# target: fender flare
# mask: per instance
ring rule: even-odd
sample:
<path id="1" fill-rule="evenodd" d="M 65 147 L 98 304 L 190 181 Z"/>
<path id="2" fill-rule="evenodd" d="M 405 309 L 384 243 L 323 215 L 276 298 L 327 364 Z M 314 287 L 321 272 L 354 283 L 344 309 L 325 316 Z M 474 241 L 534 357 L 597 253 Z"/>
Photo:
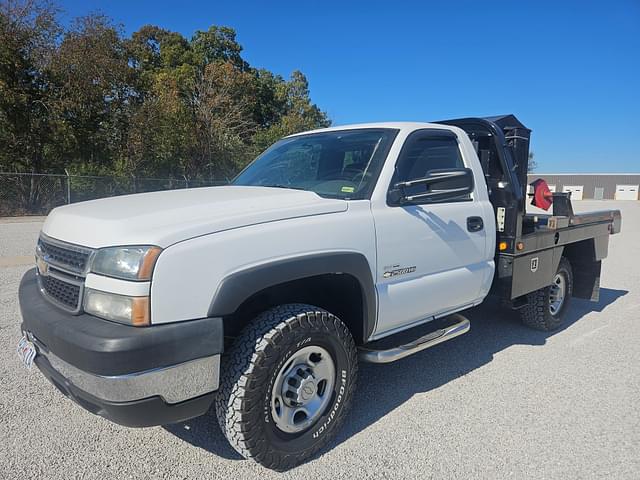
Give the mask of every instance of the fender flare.
<path id="1" fill-rule="evenodd" d="M 326 252 L 272 261 L 232 273 L 222 280 L 211 302 L 208 313 L 209 317 L 224 317 L 232 314 L 251 296 L 267 288 L 291 281 L 327 274 L 348 274 L 354 277 L 360 284 L 362 295 L 363 323 L 363 341 L 369 339 L 375 328 L 377 316 L 377 299 L 375 285 L 368 260 L 363 254 L 356 252 Z"/>

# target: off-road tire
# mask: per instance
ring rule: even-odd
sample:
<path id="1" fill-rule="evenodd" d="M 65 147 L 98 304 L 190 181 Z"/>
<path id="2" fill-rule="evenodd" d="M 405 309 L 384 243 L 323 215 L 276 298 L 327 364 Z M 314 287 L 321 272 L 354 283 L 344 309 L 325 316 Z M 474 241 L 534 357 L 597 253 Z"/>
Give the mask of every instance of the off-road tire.
<path id="1" fill-rule="evenodd" d="M 562 256 L 556 273 L 564 276 L 566 284 L 566 288 L 564 300 L 560 309 L 554 316 L 549 309 L 551 285 L 527 294 L 527 304 L 523 307 L 519 309 L 521 320 L 526 326 L 543 331 L 552 331 L 560 328 L 564 320 L 571 301 L 573 289 L 573 276 L 570 262 Z"/>
<path id="2" fill-rule="evenodd" d="M 244 328 L 222 360 L 220 388 L 214 405 L 220 427 L 234 449 L 247 459 L 252 459 L 268 468 L 280 471 L 289 469 L 307 460 L 325 446 L 340 427 L 350 406 L 357 377 L 357 350 L 353 339 L 347 327 L 334 315 L 318 307 L 302 304 L 288 304 L 273 308 L 261 314 Z M 275 425 L 271 412 L 271 390 L 275 377 L 287 360 L 302 346 L 320 345 L 332 355 L 336 370 L 336 377 L 332 397 L 322 415 L 306 430 L 295 434 L 285 433 Z"/>

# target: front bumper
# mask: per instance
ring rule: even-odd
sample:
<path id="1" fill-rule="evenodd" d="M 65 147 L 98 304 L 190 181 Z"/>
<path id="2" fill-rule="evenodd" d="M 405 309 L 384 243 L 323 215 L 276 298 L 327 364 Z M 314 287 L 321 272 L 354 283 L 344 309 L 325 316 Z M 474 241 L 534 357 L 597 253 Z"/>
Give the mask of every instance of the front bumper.
<path id="1" fill-rule="evenodd" d="M 126 426 L 147 426 L 178 422 L 204 414 L 212 404 L 219 380 L 220 356 L 223 350 L 223 335 L 222 318 L 210 318 L 146 327 L 135 327 L 119 324 L 88 315 L 73 315 L 58 308 L 42 297 L 37 285 L 35 270 L 30 270 L 22 279 L 19 291 L 20 304 L 23 320 L 22 329 L 37 348 L 35 363 L 44 375 L 63 393 L 91 412 Z"/>

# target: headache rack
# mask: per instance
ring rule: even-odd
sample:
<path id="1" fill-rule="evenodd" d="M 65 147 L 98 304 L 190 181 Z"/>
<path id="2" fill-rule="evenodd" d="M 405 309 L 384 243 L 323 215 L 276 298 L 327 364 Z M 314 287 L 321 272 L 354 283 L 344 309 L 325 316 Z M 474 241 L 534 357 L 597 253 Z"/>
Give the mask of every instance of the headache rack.
<path id="1" fill-rule="evenodd" d="M 581 274 L 575 276 L 574 296 L 598 300 L 601 260 L 607 256 L 609 234 L 619 233 L 621 226 L 621 215 L 619 210 L 602 211 L 574 214 L 569 193 L 554 193 L 552 214 L 532 214 L 526 212 L 529 146 L 531 131 L 512 114 L 493 117 L 456 119 L 437 122 L 459 127 L 466 132 L 475 148 L 483 170 L 496 221 L 496 270 L 492 292 L 517 306 L 523 302 L 525 294 L 549 285 L 562 255 L 567 257 Z"/>

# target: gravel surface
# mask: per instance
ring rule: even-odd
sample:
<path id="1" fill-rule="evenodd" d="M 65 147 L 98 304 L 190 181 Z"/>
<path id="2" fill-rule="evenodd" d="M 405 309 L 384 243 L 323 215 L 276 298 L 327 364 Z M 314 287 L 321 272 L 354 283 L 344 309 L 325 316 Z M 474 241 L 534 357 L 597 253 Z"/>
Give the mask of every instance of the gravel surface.
<path id="1" fill-rule="evenodd" d="M 42 217 L 26 217 L 23 222 L 15 218 L 0 219 L 0 258 L 7 257 L 33 255 L 35 250 L 35 243 L 43 222 Z"/>
<path id="2" fill-rule="evenodd" d="M 640 463 L 640 326 L 636 316 L 640 305 L 640 202 L 576 202 L 577 210 L 619 208 L 623 211 L 623 233 L 611 238 L 609 258 L 604 262 L 600 303 L 574 300 L 565 329 L 552 333 L 534 332 L 519 325 L 514 315 L 489 304 L 468 312 L 472 325 L 471 333 L 388 366 L 363 365 L 353 409 L 342 432 L 322 456 L 282 475 L 240 458 L 227 444 L 211 415 L 177 425 L 144 429 L 126 429 L 92 415 L 65 398 L 35 370 L 28 372 L 20 365 L 15 352 L 20 320 L 17 302 L 18 282 L 28 265 L 0 267 L 0 478 L 86 478 L 232 478 L 385 478 L 638 478 Z M 0 256 L 31 255 L 40 223 L 6 223 L 0 221 Z"/>

